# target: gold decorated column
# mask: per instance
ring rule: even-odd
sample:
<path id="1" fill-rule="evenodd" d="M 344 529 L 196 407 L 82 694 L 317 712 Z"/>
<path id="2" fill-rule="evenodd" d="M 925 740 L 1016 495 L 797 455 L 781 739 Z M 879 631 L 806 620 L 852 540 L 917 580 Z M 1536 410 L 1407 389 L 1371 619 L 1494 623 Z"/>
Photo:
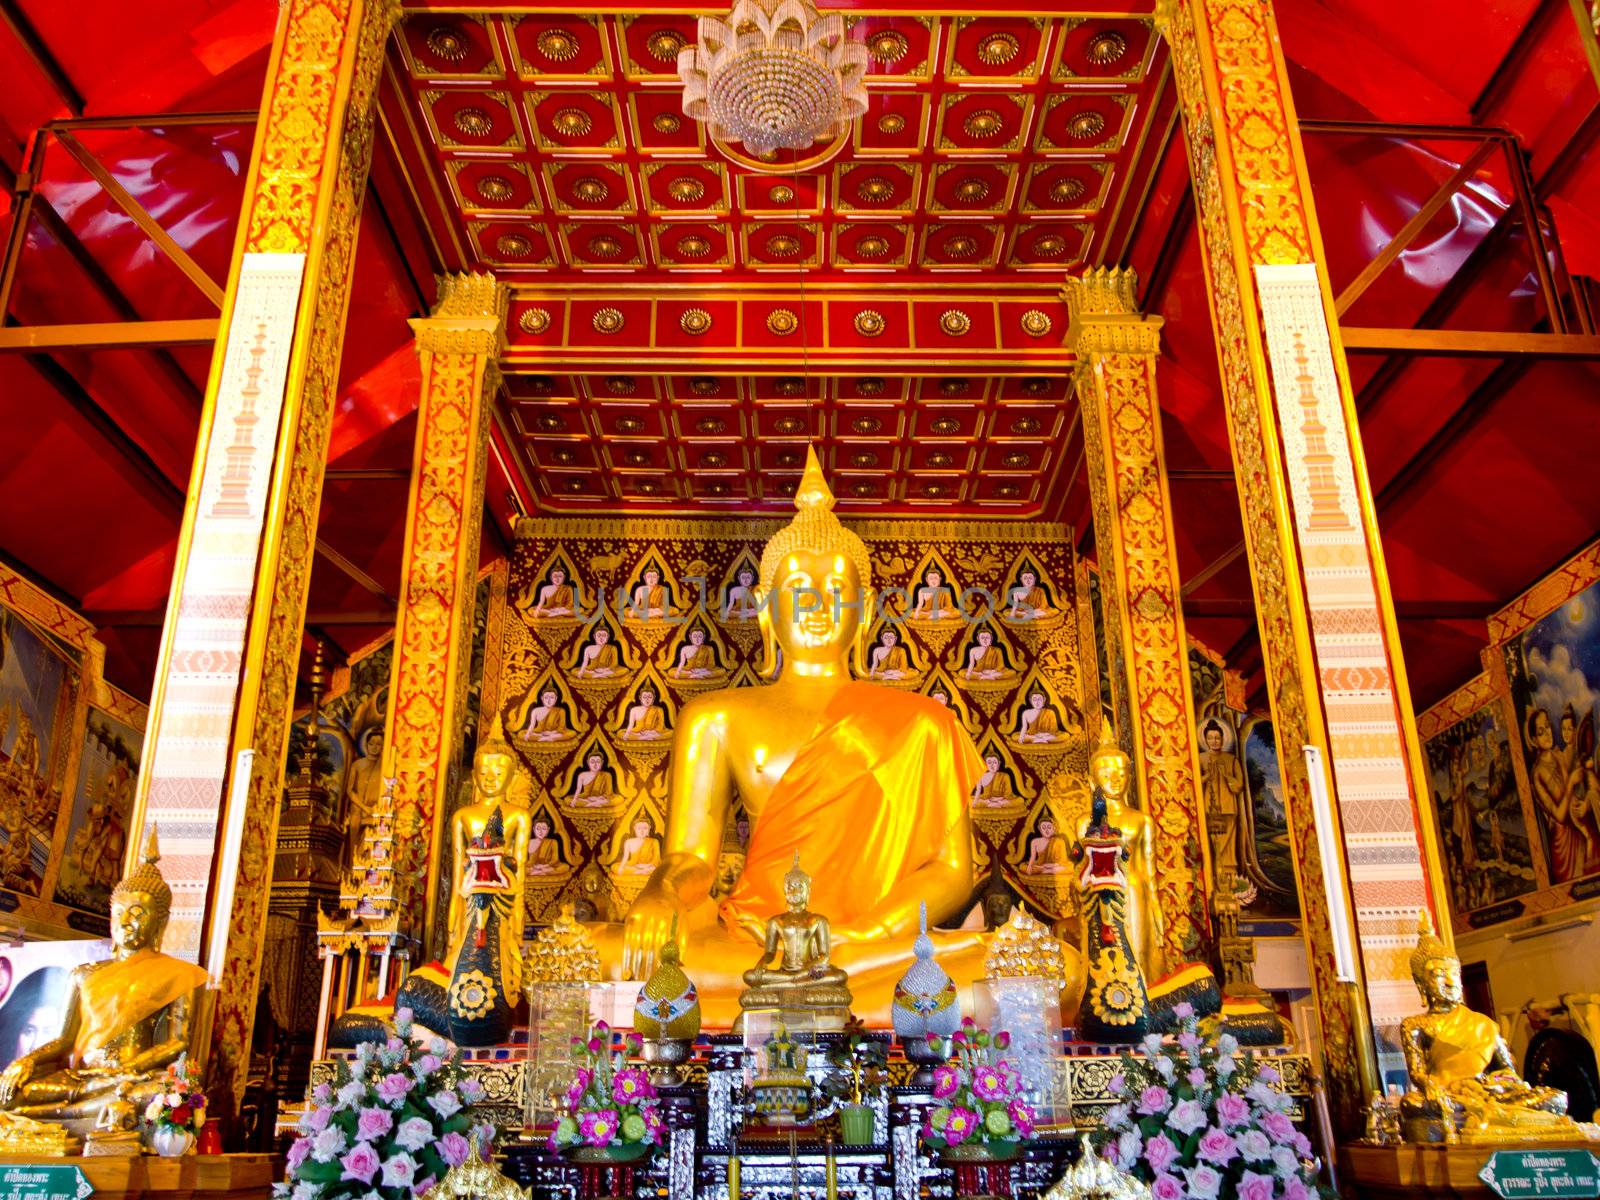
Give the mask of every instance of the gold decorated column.
<path id="1" fill-rule="evenodd" d="M 491 404 L 500 379 L 496 359 L 503 347 L 508 291 L 489 274 L 458 274 L 439 277 L 437 304 L 429 317 L 411 321 L 421 365 L 421 396 L 407 513 L 402 595 L 397 619 L 386 729 L 384 775 L 394 780 L 399 908 L 413 936 L 425 937 L 429 898 L 437 894 L 451 765 L 459 757 L 465 715 L 474 595 L 482 526 Z"/>
<path id="2" fill-rule="evenodd" d="M 1399 1020 L 1418 1005 L 1407 967 L 1418 909 L 1429 905 L 1448 939 L 1447 912 L 1438 863 L 1424 859 L 1432 818 L 1359 430 L 1271 0 L 1161 0 L 1156 18 L 1173 50 L 1264 661 L 1289 820 L 1330 1098 L 1340 1131 L 1355 1129 L 1361 1101 L 1378 1083 L 1376 1048 L 1385 1067 L 1400 1065 L 1395 1039 Z M 1320 842 L 1315 832 L 1319 807 L 1334 844 Z"/>
<path id="3" fill-rule="evenodd" d="M 1124 738 L 1130 740 L 1140 799 L 1155 828 L 1156 885 L 1164 920 L 1163 953 L 1168 969 L 1195 958 L 1207 940 L 1203 824 L 1198 801 L 1198 762 L 1170 502 L 1161 435 L 1156 369 L 1162 320 L 1136 311 L 1136 275 L 1127 269 L 1091 271 L 1067 282 L 1064 294 L 1070 316 L 1067 343 L 1077 359 L 1076 389 L 1080 404 L 1105 614 L 1110 652 L 1121 654 L 1129 710 Z"/>
<path id="4" fill-rule="evenodd" d="M 165 950 L 208 967 L 216 989 L 210 1007 L 210 1035 L 200 1040 L 219 1112 L 231 1108 L 248 1062 L 288 733 L 360 212 L 370 160 L 375 84 L 399 0 L 287 0 L 281 3 L 201 422 L 153 693 L 135 812 L 136 829 L 159 823 L 165 875 L 174 893 Z M 144 837 L 129 837 L 129 863 Z"/>

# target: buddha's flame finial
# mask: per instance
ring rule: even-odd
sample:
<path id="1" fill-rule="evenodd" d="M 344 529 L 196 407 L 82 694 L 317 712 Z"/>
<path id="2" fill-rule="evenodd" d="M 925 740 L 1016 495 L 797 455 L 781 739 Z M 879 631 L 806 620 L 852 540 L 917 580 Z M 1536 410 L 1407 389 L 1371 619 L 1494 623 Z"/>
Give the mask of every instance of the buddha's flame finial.
<path id="1" fill-rule="evenodd" d="M 798 510 L 831 510 L 835 504 L 835 498 L 824 476 L 813 445 L 808 444 L 806 465 L 794 498 L 794 507 Z"/>
<path id="2" fill-rule="evenodd" d="M 141 858 L 141 862 L 154 866 L 160 861 L 160 855 L 158 836 L 158 825 L 153 822 Z"/>

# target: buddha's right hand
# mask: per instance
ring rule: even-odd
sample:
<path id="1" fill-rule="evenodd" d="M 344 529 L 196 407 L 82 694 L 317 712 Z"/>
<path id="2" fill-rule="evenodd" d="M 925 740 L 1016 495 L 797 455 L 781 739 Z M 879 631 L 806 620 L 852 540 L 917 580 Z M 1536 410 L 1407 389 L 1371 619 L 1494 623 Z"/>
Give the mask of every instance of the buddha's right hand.
<path id="1" fill-rule="evenodd" d="M 646 886 L 632 905 L 625 919 L 623 937 L 623 975 L 629 979 L 645 979 L 654 969 L 659 951 L 672 932 L 674 918 L 679 916 L 680 906 L 664 888 L 652 884 Z M 679 949 L 681 955 L 683 922 L 678 921 Z"/>
<path id="2" fill-rule="evenodd" d="M 0 1075 L 0 1108 L 10 1105 L 20 1089 L 30 1081 L 34 1071 L 34 1064 L 30 1055 L 25 1055 L 13 1061 Z"/>

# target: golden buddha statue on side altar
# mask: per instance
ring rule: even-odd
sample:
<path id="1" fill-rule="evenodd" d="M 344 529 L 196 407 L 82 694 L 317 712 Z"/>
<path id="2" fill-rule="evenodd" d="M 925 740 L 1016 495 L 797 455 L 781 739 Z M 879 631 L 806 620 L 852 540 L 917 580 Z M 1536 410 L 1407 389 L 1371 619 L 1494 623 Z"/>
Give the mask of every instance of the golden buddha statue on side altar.
<path id="1" fill-rule="evenodd" d="M 747 988 L 738 996 L 742 1014 L 734 1029 L 741 1029 L 744 1011 L 777 1008 L 811 1014 L 811 1027 L 817 1032 L 838 1032 L 849 1022 L 851 998 L 846 972 L 830 964 L 830 928 L 828 918 L 808 910 L 812 878 L 801 868 L 798 850 L 784 881 L 787 910 L 768 920 L 763 951 L 755 966 L 742 975 Z"/>
<path id="2" fill-rule="evenodd" d="M 834 500 L 812 452 L 795 498 L 797 517 L 768 541 L 760 561 L 760 621 L 769 674 L 781 654 L 782 670 L 768 686 L 715 690 L 684 705 L 676 722 L 662 861 L 628 911 L 624 927 L 602 930 L 598 939 L 610 978 L 648 977 L 676 916 L 683 959 L 694 963 L 708 1028 L 728 1028 L 737 1017 L 744 972 L 764 942 L 768 920 L 785 908 L 785 876 L 798 852 L 815 873 L 809 906 L 830 921 L 829 966 L 848 974 L 858 1016 L 878 1028 L 889 1025 L 895 982 L 912 956 L 920 901 L 927 900 L 930 923 L 946 921 L 967 903 L 974 889 L 969 798 L 983 765 L 955 712 L 924 696 L 852 679 L 849 659 L 871 620 L 871 568 L 866 547 L 832 512 Z M 713 899 L 721 840 L 736 793 L 752 824 L 743 871 L 731 890 Z M 981 935 L 966 932 L 935 936 L 941 962 L 962 987 L 982 976 Z"/>
<path id="3" fill-rule="evenodd" d="M 1090 773 L 1095 790 L 1105 799 L 1107 821 L 1129 852 L 1122 866 L 1126 877 L 1123 918 L 1129 942 L 1146 981 L 1154 982 L 1163 976 L 1162 915 L 1155 888 L 1154 827 L 1149 817 L 1135 806 L 1130 758 L 1117 746 L 1108 723 L 1104 728 L 1101 741 L 1090 757 Z M 1082 843 L 1091 823 L 1090 816 L 1080 819 L 1076 833 L 1078 843 Z"/>
<path id="4" fill-rule="evenodd" d="M 1411 957 L 1411 973 L 1427 1011 L 1402 1020 L 1401 1042 L 1412 1086 L 1401 1102 L 1401 1116 L 1406 1140 L 1428 1142 L 1512 1143 L 1528 1140 L 1578 1140 L 1600 1136 L 1600 1127 L 1579 1124 L 1566 1116 L 1568 1097 L 1563 1091 L 1529 1084 L 1517 1074 L 1513 1058 L 1495 1020 L 1468 1008 L 1463 1002 L 1460 961 L 1437 936 L 1427 911 L 1420 914 L 1418 944 Z"/>
<path id="5" fill-rule="evenodd" d="M 116 885 L 111 894 L 111 958 L 74 968 L 61 1035 L 13 1061 L 0 1075 L 0 1107 L 24 1117 L 69 1121 L 83 1133 L 92 1128 L 103 1107 L 119 1098 L 141 1108 L 162 1088 L 165 1068 L 189 1051 L 189 1019 L 208 976 L 201 967 L 162 953 L 159 949 L 170 911 L 172 894 L 156 866 L 160 855 L 154 826 L 139 864 Z"/>

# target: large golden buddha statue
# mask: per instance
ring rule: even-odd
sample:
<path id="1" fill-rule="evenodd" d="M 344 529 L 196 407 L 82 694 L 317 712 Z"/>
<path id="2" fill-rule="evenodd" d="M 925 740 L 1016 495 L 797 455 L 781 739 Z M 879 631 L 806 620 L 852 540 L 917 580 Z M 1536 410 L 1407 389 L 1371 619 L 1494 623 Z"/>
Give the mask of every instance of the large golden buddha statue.
<path id="1" fill-rule="evenodd" d="M 1436 935 L 1427 911 L 1420 915 L 1418 943 L 1410 962 L 1413 979 L 1427 1011 L 1404 1019 L 1400 1037 L 1412 1088 L 1401 1102 L 1406 1138 L 1416 1141 L 1504 1141 L 1583 1138 L 1587 1131 L 1566 1116 L 1568 1095 L 1556 1089 L 1529 1084 L 1518 1075 L 1513 1058 L 1495 1020 L 1464 1005 L 1460 961 Z"/>
<path id="2" fill-rule="evenodd" d="M 766 544 L 760 563 L 760 623 L 770 671 L 781 648 L 781 671 L 771 685 L 714 691 L 685 704 L 676 726 L 663 859 L 628 911 L 624 926 L 603 937 L 602 951 L 611 978 L 644 979 L 678 918 L 680 953 L 694 967 L 708 1026 L 727 1028 L 736 1019 L 743 974 L 761 955 L 769 920 L 787 909 L 784 881 L 797 852 L 815 875 L 808 907 L 830 920 L 830 966 L 847 971 L 856 1014 L 873 1025 L 888 1026 L 895 982 L 911 958 L 922 900 L 933 923 L 953 917 L 974 891 L 968 800 L 983 764 L 953 711 L 923 696 L 851 679 L 849 656 L 870 621 L 870 563 L 864 542 L 842 526 L 813 452 L 794 500 L 798 515 Z M 743 871 L 733 889 L 713 900 L 719 852 L 735 792 L 752 822 Z M 961 985 L 982 975 L 983 948 L 978 934 L 950 934 L 940 939 L 940 962 Z"/>
<path id="3" fill-rule="evenodd" d="M 111 958 L 75 968 L 61 1035 L 13 1061 L 0 1076 L 0 1107 L 24 1116 L 92 1124 L 102 1108 L 120 1095 L 141 1109 L 162 1087 L 164 1069 L 189 1050 L 189 1019 L 208 974 L 200 967 L 159 951 L 171 907 L 171 891 L 156 866 L 160 856 L 154 827 L 139 864 L 111 892 Z"/>

